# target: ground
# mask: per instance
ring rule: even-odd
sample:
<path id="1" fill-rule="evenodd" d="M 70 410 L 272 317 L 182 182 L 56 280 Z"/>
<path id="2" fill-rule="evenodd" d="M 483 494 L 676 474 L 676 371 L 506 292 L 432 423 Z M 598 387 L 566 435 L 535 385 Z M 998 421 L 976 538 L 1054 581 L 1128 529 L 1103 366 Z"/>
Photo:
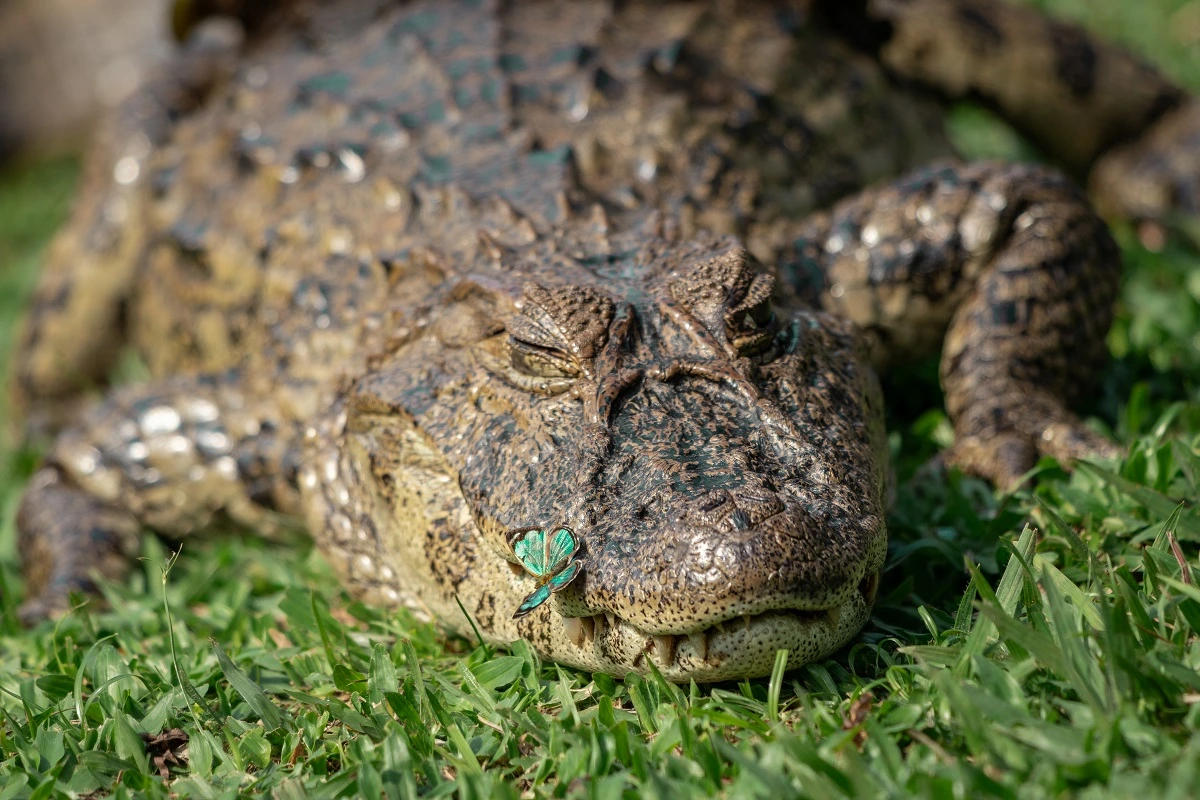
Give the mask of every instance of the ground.
<path id="1" fill-rule="evenodd" d="M 826 661 L 763 681 L 698 688 L 635 678 L 623 683 L 543 664 L 523 646 L 504 653 L 350 602 L 303 538 L 271 542 L 233 535 L 189 543 L 171 567 L 161 544 L 147 539 L 141 571 L 128 585 L 107 587 L 110 611 L 83 610 L 27 633 L 14 621 L 20 576 L 13 551 L 12 515 L 36 455 L 0 446 L 0 799 L 99 794 L 157 797 L 312 796 L 565 796 L 982 797 L 1099 796 L 1189 797 L 1200 773 L 1200 559 L 1200 248 L 1177 235 L 1151 253 L 1128 228 L 1117 229 L 1129 267 L 1110 347 L 1114 357 L 1089 412 L 1131 447 L 1129 458 L 1112 471 L 1084 467 L 1070 475 L 1048 462 L 1036 490 L 1001 496 L 977 481 L 920 470 L 950 433 L 938 404 L 934 365 L 890 384 L 892 444 L 901 483 L 892 516 L 889 558 L 876 616 L 857 643 Z M 76 173 L 75 161 L 63 159 L 16 166 L 0 176 L 0 353 L 11 347 L 12 323 L 33 281 L 39 251 L 63 215 Z M 1042 0 L 1037 5 L 1078 18 L 1146 53 L 1200 92 L 1200 0 Z M 954 135 L 971 154 L 1037 159 L 1037 153 L 983 111 L 964 107 L 952 114 Z M 120 367 L 123 378 L 138 376 L 132 358 Z"/>

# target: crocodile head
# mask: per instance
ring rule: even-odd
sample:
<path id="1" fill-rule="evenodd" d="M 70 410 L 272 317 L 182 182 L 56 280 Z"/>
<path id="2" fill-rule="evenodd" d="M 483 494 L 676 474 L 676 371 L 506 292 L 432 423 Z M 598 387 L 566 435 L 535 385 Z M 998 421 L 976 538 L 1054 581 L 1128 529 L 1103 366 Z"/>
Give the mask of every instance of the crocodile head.
<path id="1" fill-rule="evenodd" d="M 869 614 L 885 552 L 883 435 L 880 400 L 874 377 L 857 359 L 853 331 L 824 314 L 775 308 L 774 277 L 734 239 L 713 236 L 681 242 L 633 234 L 606 240 L 602 248 L 541 243 L 536 252 L 495 249 L 419 317 L 419 331 L 350 387 L 333 438 L 329 472 L 350 483 L 360 524 L 379 540 L 379 560 L 357 584 L 370 595 L 420 608 L 467 632 L 466 611 L 486 637 L 500 642 L 523 638 L 552 660 L 619 675 L 657 668 L 672 681 L 707 681 L 769 673 L 780 648 L 795 666 L 833 651 L 857 632 Z M 571 527 L 580 539 L 580 577 L 528 616 L 514 621 L 513 612 L 536 584 L 517 564 L 509 543 L 510 531 L 532 527 Z"/>

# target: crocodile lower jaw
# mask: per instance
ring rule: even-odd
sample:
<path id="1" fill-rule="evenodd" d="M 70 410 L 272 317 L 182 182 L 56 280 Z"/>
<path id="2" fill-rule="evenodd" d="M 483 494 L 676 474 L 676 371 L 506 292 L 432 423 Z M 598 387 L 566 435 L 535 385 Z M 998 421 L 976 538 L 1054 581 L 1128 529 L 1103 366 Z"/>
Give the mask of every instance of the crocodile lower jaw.
<path id="1" fill-rule="evenodd" d="M 862 617 L 874 605 L 879 583 L 879 573 L 874 573 L 861 580 L 858 593 L 839 605 L 824 609 L 778 609 L 726 619 L 691 633 L 662 635 L 649 633 L 612 613 L 605 613 L 582 617 L 562 617 L 562 623 L 567 639 L 584 653 L 604 653 L 606 636 L 646 642 L 630 664 L 634 671 L 648 671 L 647 659 L 665 673 L 690 672 L 699 666 L 701 673 L 711 669 L 719 671 L 724 661 L 753 643 L 778 641 L 787 638 L 806 645 L 817 642 L 832 643 L 853 634 L 843 626 L 843 613 Z M 786 638 L 777 635 L 787 630 Z"/>
<path id="2" fill-rule="evenodd" d="M 563 617 L 562 622 L 569 639 L 578 647 L 585 648 L 593 644 L 597 637 L 604 635 L 607 630 L 626 625 L 648 642 L 647 651 L 661 668 L 674 664 L 678 648 L 684 641 L 701 661 L 708 661 L 709 645 L 714 638 L 732 632 L 739 626 L 748 630 L 765 623 L 770 618 L 784 615 L 798 619 L 809 625 L 826 624 L 836 629 L 840 615 L 840 607 L 816 611 L 787 609 L 747 615 L 719 622 L 693 633 L 657 635 L 645 632 L 611 613 L 606 613 L 588 617 Z"/>

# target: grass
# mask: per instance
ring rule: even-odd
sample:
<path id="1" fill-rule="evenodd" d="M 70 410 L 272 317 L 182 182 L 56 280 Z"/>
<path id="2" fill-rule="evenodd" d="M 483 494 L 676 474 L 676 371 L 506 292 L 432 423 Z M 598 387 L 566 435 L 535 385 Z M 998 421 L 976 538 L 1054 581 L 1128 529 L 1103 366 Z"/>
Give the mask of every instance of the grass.
<path id="1" fill-rule="evenodd" d="M 1067 472 L 1045 462 L 1037 489 L 1001 496 L 975 480 L 922 473 L 916 467 L 947 440 L 947 425 L 934 397 L 892 418 L 892 442 L 901 482 L 890 521 L 891 547 L 876 617 L 856 643 L 830 659 L 768 680 L 704 687 L 675 687 L 656 678 L 619 681 L 544 664 L 520 642 L 505 653 L 349 601 L 305 539 L 275 545 L 233 536 L 190 542 L 174 564 L 157 540 L 147 538 L 142 566 L 127 584 L 107 586 L 108 611 L 82 608 L 57 623 L 22 632 L 13 618 L 19 592 L 10 521 L 30 459 L 9 454 L 0 465 L 0 800 L 107 794 L 126 797 L 352 796 L 577 797 L 1002 797 L 1189 797 L 1200 780 L 1200 512 L 1200 256 L 1177 241 L 1158 254 L 1142 250 L 1129 230 L 1117 230 L 1130 266 L 1109 348 L 1115 353 L 1093 410 L 1131 450 L 1122 464 Z M 74 174 L 70 162 L 54 162 L 10 173 L 0 183 L 0 344 L 7 350 L 12 318 L 31 282 L 37 252 L 60 217 Z M 1200 2 L 1056 0 L 1041 4 L 1092 14 L 1098 27 L 1139 45 L 1200 90 L 1186 20 L 1200 20 Z M 974 153 L 1007 153 L 1025 147 L 975 109 L 958 110 L 954 130 Z"/>

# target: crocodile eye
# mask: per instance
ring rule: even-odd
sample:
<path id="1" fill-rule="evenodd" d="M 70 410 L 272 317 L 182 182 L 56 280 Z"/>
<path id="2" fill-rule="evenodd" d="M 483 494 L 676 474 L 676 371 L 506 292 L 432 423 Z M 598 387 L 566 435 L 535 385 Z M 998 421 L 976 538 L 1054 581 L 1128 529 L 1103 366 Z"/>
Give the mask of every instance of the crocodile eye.
<path id="1" fill-rule="evenodd" d="M 777 331 L 777 319 L 769 296 L 750 307 L 736 310 L 727 318 L 727 334 L 730 342 L 740 355 L 747 357 L 769 357 Z"/>
<path id="2" fill-rule="evenodd" d="M 524 342 L 511 335 L 508 340 L 509 359 L 512 367 L 528 376 L 538 378 L 577 378 L 581 373 L 578 364 L 566 353 Z"/>
<path id="3" fill-rule="evenodd" d="M 495 376 L 514 388 L 545 397 L 553 397 L 569 390 L 575 383 L 581 372 L 577 364 L 568 354 L 549 348 L 542 347 L 525 342 L 509 334 L 499 334 L 481 342 L 477 351 L 484 367 Z"/>
<path id="4" fill-rule="evenodd" d="M 546 396 L 552 396 L 568 390 L 586 373 L 598 347 L 603 347 L 614 312 L 614 305 L 611 299 L 588 287 L 570 286 L 547 287 L 534 283 L 524 285 L 522 298 L 515 305 L 515 312 L 504 321 L 506 335 L 493 337 L 484 348 L 484 357 L 487 368 L 514 387 Z"/>

